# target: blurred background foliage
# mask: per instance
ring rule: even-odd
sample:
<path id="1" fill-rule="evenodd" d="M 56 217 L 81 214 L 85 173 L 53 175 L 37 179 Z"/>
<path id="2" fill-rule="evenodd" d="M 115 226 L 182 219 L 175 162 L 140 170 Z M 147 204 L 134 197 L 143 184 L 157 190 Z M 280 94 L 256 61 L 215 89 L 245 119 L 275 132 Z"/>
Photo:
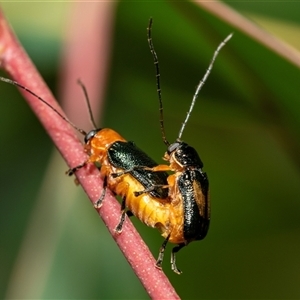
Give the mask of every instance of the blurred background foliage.
<path id="1" fill-rule="evenodd" d="M 195 147 L 200 154 L 210 179 L 212 206 L 212 221 L 208 236 L 204 241 L 192 243 L 178 254 L 177 261 L 184 274 L 179 276 L 171 272 L 169 262 L 170 244 L 165 257 L 164 270 L 180 296 L 185 299 L 199 298 L 299 298 L 300 240 L 299 166 L 300 132 L 299 69 L 234 28 L 199 8 L 186 2 L 179 4 L 164 2 L 123 2 L 117 5 L 112 61 L 109 74 L 104 117 L 99 123 L 103 126 L 114 128 L 126 138 L 132 140 L 159 162 L 165 150 L 159 129 L 158 110 L 153 63 L 146 40 L 146 28 L 150 15 L 154 20 L 153 36 L 160 63 L 167 136 L 171 142 L 176 138 L 198 82 L 205 72 L 214 50 L 222 39 L 233 30 L 234 37 L 221 51 L 211 75 L 203 89 L 182 138 Z M 1 119 L 0 134 L 1 143 L 0 168 L 1 191 L 0 212 L 0 298 L 6 298 L 8 289 L 20 289 L 25 298 L 91 298 L 140 299 L 148 296 L 109 235 L 80 188 L 64 175 L 67 166 L 58 156 L 46 134 L 15 88 L 1 82 L 0 95 Z M 65 26 L 71 3 L 2 3 L 2 7 L 23 45 L 52 90 L 56 93 L 58 64 L 61 44 L 61 28 Z M 300 2 L 248 2 L 227 2 L 235 9 L 281 39 L 299 49 L 300 20 L 298 15 Z M 158 232 L 132 220 L 156 258 L 162 240 Z M 13 270 L 20 264 L 22 255 L 31 263 L 26 271 L 32 285 L 14 287 Z M 25 238 L 30 246 L 25 254 L 22 245 Z M 28 228 L 34 229 L 28 241 Z"/>

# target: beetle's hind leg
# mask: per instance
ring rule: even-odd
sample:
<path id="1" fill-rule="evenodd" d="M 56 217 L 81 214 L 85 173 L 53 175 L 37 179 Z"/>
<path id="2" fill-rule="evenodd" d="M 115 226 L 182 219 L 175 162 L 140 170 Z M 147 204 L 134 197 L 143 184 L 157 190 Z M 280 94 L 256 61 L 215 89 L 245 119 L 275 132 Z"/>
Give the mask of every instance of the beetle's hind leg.
<path id="1" fill-rule="evenodd" d="M 180 274 L 183 272 L 179 270 L 176 265 L 176 260 L 175 253 L 177 253 L 180 249 L 184 247 L 185 245 L 186 244 L 183 243 L 179 244 L 172 249 L 171 258 L 171 268 L 175 273 Z"/>

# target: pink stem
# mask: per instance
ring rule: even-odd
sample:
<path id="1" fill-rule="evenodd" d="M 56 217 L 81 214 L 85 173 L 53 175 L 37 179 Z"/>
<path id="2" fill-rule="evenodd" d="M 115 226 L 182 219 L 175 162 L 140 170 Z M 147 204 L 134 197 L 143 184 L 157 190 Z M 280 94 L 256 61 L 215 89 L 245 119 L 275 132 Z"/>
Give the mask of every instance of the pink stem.
<path id="1" fill-rule="evenodd" d="M 119 220 L 120 214 L 120 205 L 112 194 L 113 193 L 107 192 L 103 205 L 98 212 L 115 240 L 141 282 L 152 299 L 179 299 L 179 297 L 163 272 L 155 268 L 155 260 L 147 247 L 133 226 L 129 219 L 126 220 L 122 234 L 116 235 L 114 229 Z M 59 111 L 64 114 L 46 85 L 20 44 L 7 23 L 1 11 L 0 12 L 0 60 L 2 68 L 8 72 L 13 79 L 33 91 L 44 99 Z M 21 92 L 33 111 L 37 116 L 65 160 L 68 166 L 71 167 L 78 165 L 87 159 L 87 155 L 84 153 L 82 144 L 78 139 L 72 127 L 63 120 L 54 112 L 45 105 L 25 91 L 21 90 Z M 83 168 L 76 173 L 77 179 L 93 203 L 98 199 L 102 189 L 102 181 L 96 168 L 92 165 L 87 168 Z M 95 33 L 95 38 L 102 38 Z M 77 70 L 80 76 L 82 70 Z M 107 47 L 104 43 L 101 47 Z M 83 26 L 81 23 L 77 26 Z M 103 79 L 102 84 L 106 81 Z"/>

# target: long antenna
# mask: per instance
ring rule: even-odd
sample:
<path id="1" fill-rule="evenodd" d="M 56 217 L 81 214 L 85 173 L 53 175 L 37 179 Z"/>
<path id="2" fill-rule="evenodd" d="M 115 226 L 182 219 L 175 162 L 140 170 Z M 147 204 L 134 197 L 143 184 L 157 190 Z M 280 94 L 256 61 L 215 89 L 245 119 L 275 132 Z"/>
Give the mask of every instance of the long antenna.
<path id="1" fill-rule="evenodd" d="M 185 127 L 190 116 L 194 106 L 197 98 L 202 87 L 206 81 L 212 69 L 214 62 L 222 47 L 229 41 L 233 34 L 232 32 L 231 34 L 226 37 L 219 45 L 214 54 L 208 68 L 207 68 L 206 72 L 200 82 L 197 87 L 191 103 L 190 108 L 185 119 L 179 132 L 179 134 L 177 140 L 180 140 L 183 133 Z"/>
<path id="2" fill-rule="evenodd" d="M 90 120 L 91 123 L 96 130 L 97 127 L 96 122 L 95 122 L 91 107 L 90 102 L 88 95 L 87 90 L 85 86 L 80 79 L 78 79 L 78 83 L 81 87 L 83 91 L 85 98 L 88 109 Z"/>
<path id="3" fill-rule="evenodd" d="M 87 134 L 84 130 L 79 128 L 67 118 L 64 116 L 57 110 L 47 102 L 39 96 L 26 87 L 22 85 L 15 81 L 2 77 L 0 77 L 0 81 L 2 81 L 16 86 L 26 91 L 48 106 L 50 108 L 64 120 L 72 126 L 72 127 L 83 135 L 85 135 Z"/>
<path id="4" fill-rule="evenodd" d="M 153 57 L 156 71 L 156 77 L 157 91 L 159 102 L 160 122 L 160 126 L 162 134 L 162 139 L 166 146 L 168 146 L 171 144 L 167 141 L 164 126 L 163 109 L 161 92 L 160 83 L 160 74 L 158 58 L 154 48 L 151 34 L 152 28 L 152 18 L 150 18 L 149 23 L 147 30 L 148 41 L 149 47 Z"/>

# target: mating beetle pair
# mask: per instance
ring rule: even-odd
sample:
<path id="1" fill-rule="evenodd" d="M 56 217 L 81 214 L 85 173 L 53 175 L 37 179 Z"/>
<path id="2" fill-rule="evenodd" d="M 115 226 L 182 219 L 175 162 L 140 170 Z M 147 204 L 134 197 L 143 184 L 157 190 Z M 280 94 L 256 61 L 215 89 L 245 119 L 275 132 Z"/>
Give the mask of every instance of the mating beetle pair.
<path id="1" fill-rule="evenodd" d="M 171 256 L 171 269 L 180 275 L 181 271 L 176 267 L 175 253 L 193 240 L 202 240 L 206 235 L 209 227 L 210 217 L 209 189 L 207 175 L 202 170 L 203 164 L 195 149 L 180 140 L 185 126 L 189 118 L 199 92 L 211 70 L 215 59 L 220 50 L 231 37 L 231 34 L 221 43 L 215 52 L 212 60 L 203 78 L 197 88 L 189 111 L 179 133 L 177 140 L 171 144 L 167 141 L 164 130 L 160 84 L 160 76 L 157 56 L 153 46 L 151 34 L 152 20 L 150 20 L 148 31 L 148 41 L 156 68 L 157 88 L 160 107 L 160 123 L 164 142 L 168 148 L 163 158 L 170 163 L 166 165 L 159 165 L 133 143 L 127 141 L 116 132 L 109 128 L 99 129 L 94 129 L 87 133 L 83 130 L 78 128 L 40 97 L 25 87 L 16 82 L 1 77 L 0 80 L 13 84 L 29 92 L 52 109 L 79 132 L 85 136 L 85 149 L 89 156 L 88 160 L 68 171 L 69 176 L 89 163 L 101 163 L 100 173 L 103 179 L 103 192 L 95 204 L 95 208 L 100 208 L 107 188 L 122 197 L 121 209 L 122 211 L 119 223 L 116 227 L 116 232 L 121 233 L 127 212 L 128 216 L 134 215 L 147 225 L 158 229 L 165 239 L 160 250 L 156 266 L 161 269 L 165 247 L 169 241 L 178 245 L 173 248 Z M 85 87 L 80 83 L 85 93 Z M 171 171 L 170 176 L 166 171 Z"/>

